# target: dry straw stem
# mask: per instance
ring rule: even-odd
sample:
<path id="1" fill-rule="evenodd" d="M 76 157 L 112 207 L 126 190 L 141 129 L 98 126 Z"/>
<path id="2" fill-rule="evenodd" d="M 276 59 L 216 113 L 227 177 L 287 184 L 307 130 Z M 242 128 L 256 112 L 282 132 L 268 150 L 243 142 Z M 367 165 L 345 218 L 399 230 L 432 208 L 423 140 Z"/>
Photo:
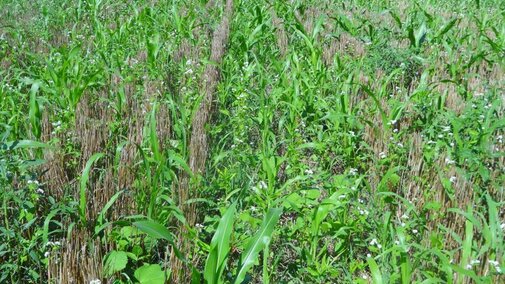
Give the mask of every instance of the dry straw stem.
<path id="1" fill-rule="evenodd" d="M 274 27 L 276 35 L 277 46 L 278 46 L 281 56 L 284 57 L 286 56 L 288 50 L 289 40 L 285 30 L 283 21 L 278 17 L 276 13 L 274 8 L 272 6 L 271 11 L 272 23 Z"/>
<path id="2" fill-rule="evenodd" d="M 137 145 L 141 145 L 143 138 L 143 130 L 145 126 L 145 114 L 149 112 L 150 101 L 161 93 L 162 85 L 159 81 L 146 81 L 142 95 L 137 98 L 133 83 L 123 81 L 119 75 L 113 75 L 109 85 L 113 92 L 106 89 L 100 90 L 97 94 L 86 93 L 78 104 L 76 114 L 76 130 L 73 134 L 79 143 L 82 155 L 75 169 L 69 168 L 68 163 L 56 152 L 50 152 L 44 153 L 49 160 L 48 169 L 43 179 L 48 181 L 48 189 L 58 197 L 63 197 L 63 190 L 62 185 L 68 184 L 70 177 L 74 178 L 80 175 L 87 161 L 93 154 L 101 152 L 110 154 L 101 160 L 98 167 L 102 169 L 102 174 L 95 169 L 92 173 L 88 186 L 86 218 L 94 221 L 104 206 L 119 189 L 137 190 L 133 186 L 136 175 L 136 165 L 138 160 Z M 48 275 L 50 280 L 59 283 L 87 283 L 90 279 L 102 278 L 101 264 L 104 256 L 113 248 L 113 244 L 97 240 L 85 241 L 91 239 L 92 233 L 86 228 L 75 228 L 71 233 L 69 239 L 62 241 L 63 247 L 54 255 L 54 261 L 49 261 Z M 108 94 L 117 92 L 120 88 L 124 91 L 126 102 L 125 108 L 121 114 L 128 143 L 121 150 L 118 170 L 116 171 L 113 159 L 114 153 L 108 153 L 112 142 L 114 151 L 122 141 L 109 141 L 109 123 L 114 120 L 114 115 L 106 100 Z M 131 195 L 122 194 L 108 213 L 112 221 L 120 216 L 129 215 L 137 213 Z M 160 138 L 160 145 L 165 145 L 170 137 L 171 125 L 167 107 L 163 104 L 157 114 L 157 133 Z M 51 137 L 52 126 L 45 117 L 42 125 L 44 141 L 49 141 Z M 71 190 L 76 199 L 78 195 L 78 188 L 71 183 Z M 140 61 L 145 56 L 141 53 L 137 57 Z M 60 141 L 66 141 L 60 137 Z"/>
<path id="3" fill-rule="evenodd" d="M 204 97 L 192 121 L 192 128 L 189 149 L 189 166 L 192 172 L 197 176 L 203 175 L 207 156 L 208 148 L 207 135 L 204 127 L 208 123 L 211 113 L 213 96 L 216 90 L 220 77 L 219 66 L 222 61 L 228 41 L 233 7 L 233 0 L 227 0 L 222 19 L 220 24 L 214 32 L 211 45 L 210 63 L 206 67 L 203 76 L 202 88 Z M 189 199 L 196 198 L 198 194 L 197 190 L 190 191 L 191 178 L 187 174 L 183 173 L 180 182 L 178 192 L 178 202 L 184 214 L 189 226 L 195 225 L 197 215 L 195 203 L 189 204 L 185 204 Z M 175 283 L 187 283 L 190 276 L 190 269 L 184 266 L 182 262 L 175 257 L 175 253 L 172 251 L 171 261 L 172 275 L 172 281 Z M 181 250 L 184 255 L 190 255 L 192 247 L 190 242 L 186 238 L 186 230 L 181 226 L 178 233 L 178 244 Z M 197 189 L 199 187 L 195 186 L 191 188 Z M 194 262 L 199 261 L 195 258 Z"/>

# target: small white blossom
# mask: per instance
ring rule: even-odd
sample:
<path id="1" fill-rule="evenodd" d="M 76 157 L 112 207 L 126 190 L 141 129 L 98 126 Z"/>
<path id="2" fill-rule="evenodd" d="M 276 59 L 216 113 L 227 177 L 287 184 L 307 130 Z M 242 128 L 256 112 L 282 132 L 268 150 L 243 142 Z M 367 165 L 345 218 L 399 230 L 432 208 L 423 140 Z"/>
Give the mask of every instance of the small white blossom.
<path id="1" fill-rule="evenodd" d="M 379 154 L 379 158 L 381 159 L 385 159 L 387 156 L 384 152 L 380 152 Z"/>
<path id="2" fill-rule="evenodd" d="M 473 266 L 474 265 L 480 264 L 480 260 L 476 259 L 475 260 L 471 260 L 470 264 Z"/>
<path id="3" fill-rule="evenodd" d="M 418 232 L 418 230 L 417 229 L 413 229 L 412 232 L 412 233 L 417 234 Z"/>
<path id="4" fill-rule="evenodd" d="M 455 183 L 457 180 L 458 179 L 454 176 L 451 176 L 449 180 L 450 180 L 451 183 Z"/>
<path id="5" fill-rule="evenodd" d="M 50 252 L 48 251 L 47 250 L 44 254 L 44 257 L 47 258 L 50 256 Z"/>
<path id="6" fill-rule="evenodd" d="M 351 168 L 349 172 L 349 174 L 355 176 L 353 175 L 357 175 L 358 171 L 356 168 Z"/>
<path id="7" fill-rule="evenodd" d="M 450 159 L 451 158 L 446 158 L 445 161 L 446 164 L 450 165 L 455 164 L 455 161 Z"/>
<path id="8" fill-rule="evenodd" d="M 370 253 L 368 253 L 367 256 L 368 258 L 372 257 Z"/>
<path id="9" fill-rule="evenodd" d="M 260 189 L 266 189 L 267 187 L 266 183 L 264 181 L 260 181 L 259 183 L 260 187 Z"/>
<path id="10" fill-rule="evenodd" d="M 310 175 L 312 175 L 314 173 L 311 169 L 307 169 L 306 171 L 305 169 L 305 174 Z"/>
<path id="11" fill-rule="evenodd" d="M 499 264 L 499 262 L 494 260 L 488 260 L 488 263 L 494 266 L 498 266 Z"/>
<path id="12" fill-rule="evenodd" d="M 97 279 L 94 279 L 90 281 L 89 284 L 101 284 L 101 280 Z"/>
<path id="13" fill-rule="evenodd" d="M 38 188 L 37 191 L 37 193 L 42 194 L 44 194 L 44 190 L 40 188 Z"/>

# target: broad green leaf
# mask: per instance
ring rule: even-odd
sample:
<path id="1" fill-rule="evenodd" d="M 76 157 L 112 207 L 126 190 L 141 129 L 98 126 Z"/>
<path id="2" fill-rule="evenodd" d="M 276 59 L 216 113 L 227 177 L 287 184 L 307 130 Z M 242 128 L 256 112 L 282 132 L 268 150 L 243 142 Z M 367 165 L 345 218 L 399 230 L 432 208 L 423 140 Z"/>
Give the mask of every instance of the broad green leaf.
<path id="1" fill-rule="evenodd" d="M 235 202 L 226 211 L 219 222 L 218 227 L 211 241 L 209 254 L 205 265 L 204 278 L 209 284 L 219 283 L 225 266 L 227 257 L 230 249 L 230 240 L 233 229 L 233 222 L 236 209 L 235 210 Z"/>
<path id="2" fill-rule="evenodd" d="M 246 247 L 245 251 L 242 255 L 238 271 L 236 278 L 234 282 L 236 284 L 242 283 L 246 276 L 247 271 L 252 267 L 257 260 L 260 251 L 269 244 L 275 225 L 279 219 L 282 213 L 282 209 L 278 208 L 273 208 L 268 211 L 257 234 L 253 237 Z"/>
<path id="3" fill-rule="evenodd" d="M 164 239 L 170 241 L 168 242 L 173 242 L 173 238 L 172 235 L 169 230 L 162 225 L 156 222 L 148 220 L 144 220 L 146 221 L 138 221 L 133 223 L 133 225 L 143 232 L 156 239 Z"/>
<path id="4" fill-rule="evenodd" d="M 144 265 L 135 270 L 134 275 L 137 280 L 141 284 L 161 284 L 165 283 L 166 279 L 165 274 L 162 270 L 160 265 L 156 264 L 144 264 Z"/>
<path id="5" fill-rule="evenodd" d="M 126 268 L 127 262 L 128 262 L 127 253 L 123 251 L 118 251 L 112 250 L 105 258 L 104 271 L 106 275 L 111 275 Z"/>

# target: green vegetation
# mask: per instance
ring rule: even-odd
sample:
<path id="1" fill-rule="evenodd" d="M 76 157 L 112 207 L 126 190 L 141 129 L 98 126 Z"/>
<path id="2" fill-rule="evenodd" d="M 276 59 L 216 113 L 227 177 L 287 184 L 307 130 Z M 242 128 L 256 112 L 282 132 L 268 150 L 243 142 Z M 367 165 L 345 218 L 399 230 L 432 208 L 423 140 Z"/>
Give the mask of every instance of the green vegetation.
<path id="1" fill-rule="evenodd" d="M 505 2 L 497 0 L 364 1 L 300 0 L 289 1 L 243 0 L 214 1 L 150 0 L 128 1 L 104 0 L 0 0 L 0 283 L 450 283 L 505 283 L 505 142 Z"/>

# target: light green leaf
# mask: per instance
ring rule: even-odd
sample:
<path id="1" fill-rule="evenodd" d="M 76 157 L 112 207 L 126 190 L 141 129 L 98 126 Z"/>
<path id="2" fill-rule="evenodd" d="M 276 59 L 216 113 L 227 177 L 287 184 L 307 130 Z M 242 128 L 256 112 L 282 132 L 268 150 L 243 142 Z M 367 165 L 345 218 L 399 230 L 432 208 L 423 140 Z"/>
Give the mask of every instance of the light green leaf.
<path id="1" fill-rule="evenodd" d="M 79 207 L 79 211 L 82 223 L 86 225 L 86 188 L 90 175 L 91 168 L 94 163 L 99 159 L 105 155 L 102 153 L 97 153 L 93 155 L 90 158 L 87 162 L 83 171 L 80 182 L 80 192 Z"/>
<path id="2" fill-rule="evenodd" d="M 144 264 L 144 265 L 135 270 L 134 275 L 137 280 L 141 284 L 161 284 L 165 283 L 165 274 L 162 270 L 160 265 L 156 264 Z"/>
<path id="3" fill-rule="evenodd" d="M 236 284 L 242 283 L 245 277 L 247 272 L 254 264 L 257 260 L 260 251 L 269 244 L 273 230 L 275 225 L 279 219 L 283 209 L 277 208 L 273 208 L 268 211 L 266 216 L 259 230 L 255 236 L 251 240 L 247 246 L 245 251 L 242 255 L 240 264 L 238 272 L 236 278 L 234 282 Z"/>
<path id="4" fill-rule="evenodd" d="M 211 241 L 209 253 L 206 263 L 204 273 L 204 279 L 210 284 L 219 283 L 225 266 L 227 257 L 230 249 L 230 237 L 233 231 L 233 224 L 234 216 L 236 211 L 234 202 L 225 212 L 220 221 L 217 229 Z"/>
<path id="5" fill-rule="evenodd" d="M 127 253 L 123 251 L 116 251 L 114 250 L 109 253 L 105 258 L 104 270 L 105 274 L 110 276 L 111 275 L 126 268 L 127 263 L 128 261 L 127 257 Z"/>

